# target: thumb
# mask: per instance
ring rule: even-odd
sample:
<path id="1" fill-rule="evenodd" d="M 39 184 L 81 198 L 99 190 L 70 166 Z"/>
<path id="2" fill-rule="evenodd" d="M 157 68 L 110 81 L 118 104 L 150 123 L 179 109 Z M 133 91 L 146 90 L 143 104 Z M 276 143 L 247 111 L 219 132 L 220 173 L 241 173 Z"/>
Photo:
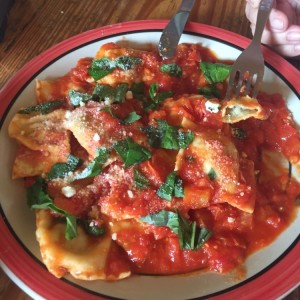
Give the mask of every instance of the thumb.
<path id="1" fill-rule="evenodd" d="M 277 0 L 276 3 L 276 8 L 274 8 L 271 12 L 269 20 L 269 28 L 271 31 L 278 32 L 282 32 L 286 31 L 289 26 L 293 21 L 294 15 L 294 9 L 289 2 L 290 1 L 284 0 Z"/>

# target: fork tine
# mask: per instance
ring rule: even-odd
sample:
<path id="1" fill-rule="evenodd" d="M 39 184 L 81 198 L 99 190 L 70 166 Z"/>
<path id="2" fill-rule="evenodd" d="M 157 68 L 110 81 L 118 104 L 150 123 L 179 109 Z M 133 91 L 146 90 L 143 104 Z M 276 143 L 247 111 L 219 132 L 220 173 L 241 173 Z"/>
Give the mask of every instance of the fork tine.
<path id="1" fill-rule="evenodd" d="M 230 76 L 227 88 L 225 99 L 229 99 L 232 91 L 232 89 L 234 86 L 235 79 L 236 75 L 236 71 L 232 70 Z"/>
<path id="2" fill-rule="evenodd" d="M 248 76 L 246 87 L 244 93 L 245 97 L 247 95 L 249 95 L 253 80 L 254 74 L 249 74 L 249 78 Z"/>
<path id="3" fill-rule="evenodd" d="M 253 86 L 252 95 L 253 98 L 256 98 L 257 95 L 263 79 L 263 75 L 262 73 L 258 73 L 257 76 L 256 80 Z"/>
<path id="4" fill-rule="evenodd" d="M 235 86 L 235 97 L 237 98 L 239 97 L 241 88 L 243 83 L 244 75 L 241 71 L 239 71 L 239 75 L 238 77 L 237 84 Z"/>

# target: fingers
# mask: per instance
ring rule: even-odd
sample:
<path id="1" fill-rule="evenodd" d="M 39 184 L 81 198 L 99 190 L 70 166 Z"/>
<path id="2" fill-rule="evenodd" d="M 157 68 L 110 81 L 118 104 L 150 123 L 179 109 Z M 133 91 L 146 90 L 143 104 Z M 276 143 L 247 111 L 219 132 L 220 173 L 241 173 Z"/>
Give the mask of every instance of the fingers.
<path id="1" fill-rule="evenodd" d="M 287 31 L 279 33 L 275 33 L 267 29 L 264 32 L 262 38 L 262 43 L 270 45 L 274 50 L 282 55 L 290 57 L 294 57 L 295 56 L 300 55 L 300 26 L 294 25 L 293 25 L 289 27 Z M 252 29 L 253 31 L 253 27 L 256 25 L 252 25 Z"/>
<path id="2" fill-rule="evenodd" d="M 271 45 L 274 50 L 283 55 L 291 57 L 295 56 L 300 55 L 300 27 L 300 23 L 294 19 L 298 16 L 295 12 L 298 4 L 294 4 L 293 1 L 300 2 L 300 0 L 276 0 L 276 8 L 274 7 L 271 11 L 268 23 L 263 33 L 262 39 L 262 43 L 266 44 Z M 260 4 L 260 0 L 247 0 L 245 13 L 251 24 L 251 28 L 253 35 L 256 25 L 256 21 L 258 9 Z M 290 25 L 292 24 L 299 24 L 299 25 Z"/>
<path id="3" fill-rule="evenodd" d="M 284 32 L 274 33 L 274 31 L 268 30 L 269 29 L 264 30 L 262 38 L 262 43 L 271 45 L 286 44 L 300 44 L 300 26 L 298 25 L 292 25 Z M 253 33 L 254 29 L 255 25 L 251 25 L 251 29 Z"/>
<path id="4" fill-rule="evenodd" d="M 289 57 L 294 57 L 300 55 L 300 44 L 296 45 L 291 45 L 291 44 L 289 45 L 276 45 L 271 48 L 275 49 L 273 50 L 279 53 L 284 56 Z"/>
<path id="5" fill-rule="evenodd" d="M 290 7 L 286 7 L 286 2 L 283 4 L 279 3 L 278 6 L 281 9 L 272 9 L 271 13 L 270 14 L 268 27 L 274 31 L 277 32 L 281 32 L 285 31 L 288 27 L 290 22 L 288 21 L 292 20 L 291 11 Z M 254 6 L 252 6 L 250 1 L 251 0 L 247 1 L 245 13 L 252 26 L 256 25 L 258 8 Z M 260 1 L 258 0 L 252 0 L 258 2 Z M 282 7 L 284 4 L 284 11 Z"/>

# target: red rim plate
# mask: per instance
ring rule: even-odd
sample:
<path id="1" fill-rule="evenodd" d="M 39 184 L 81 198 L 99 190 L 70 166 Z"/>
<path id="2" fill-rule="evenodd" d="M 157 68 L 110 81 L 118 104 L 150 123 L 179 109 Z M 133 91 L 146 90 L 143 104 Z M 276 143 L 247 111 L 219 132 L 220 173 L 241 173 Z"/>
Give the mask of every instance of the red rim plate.
<path id="1" fill-rule="evenodd" d="M 25 249 L 13 232 L 5 218 L 4 214 L 1 208 L 0 229 L 1 242 L 0 247 L 0 257 L 4 265 L 27 287 L 42 297 L 48 299 L 85 299 L 106 299 L 105 296 L 80 288 L 65 280 L 58 280 L 53 276 L 29 253 Z M 118 34 L 125 34 L 130 32 L 163 30 L 167 21 L 147 20 L 145 21 L 134 21 L 107 26 L 89 31 L 70 38 L 50 48 L 29 62 L 12 78 L 6 84 L 0 92 L 0 116 L 2 124 L 11 102 L 28 82 L 32 76 L 63 54 L 87 43 Z M 212 295 L 204 298 L 217 299 L 275 299 L 285 294 L 300 282 L 300 243 L 299 238 L 286 254 L 264 272 L 231 289 L 223 291 L 218 295 Z M 248 45 L 249 39 L 222 29 L 196 23 L 188 23 L 185 30 L 186 33 L 197 33 L 243 49 Z M 300 95 L 299 72 L 284 59 L 264 46 L 264 52 L 268 66 L 279 74 L 284 74 L 283 78 L 293 89 L 296 93 Z"/>

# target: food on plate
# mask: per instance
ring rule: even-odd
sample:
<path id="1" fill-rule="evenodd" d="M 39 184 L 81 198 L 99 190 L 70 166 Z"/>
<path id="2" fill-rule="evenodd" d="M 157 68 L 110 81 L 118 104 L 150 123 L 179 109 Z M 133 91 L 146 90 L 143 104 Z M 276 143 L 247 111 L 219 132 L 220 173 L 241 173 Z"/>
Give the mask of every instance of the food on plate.
<path id="1" fill-rule="evenodd" d="M 54 79 L 36 80 L 36 99 L 32 105 L 17 112 L 11 121 L 8 129 L 10 137 L 16 139 L 19 145 L 12 169 L 13 180 L 23 178 L 27 193 L 28 206 L 36 211 L 36 234 L 43 261 L 53 275 L 61 277 L 68 273 L 76 278 L 86 280 L 120 280 L 133 274 L 153 274 L 157 275 L 180 274 L 202 269 L 222 273 L 237 271 L 241 276 L 245 259 L 252 253 L 271 243 L 293 220 L 296 214 L 296 200 L 300 192 L 300 186 L 293 175 L 299 167 L 300 136 L 282 95 L 260 93 L 257 99 L 246 97 L 224 100 L 231 65 L 221 61 L 209 49 L 197 44 L 179 44 L 174 59 L 162 60 L 156 51 L 133 49 L 112 43 L 103 44 L 94 58 L 83 58 L 64 76 Z"/>

